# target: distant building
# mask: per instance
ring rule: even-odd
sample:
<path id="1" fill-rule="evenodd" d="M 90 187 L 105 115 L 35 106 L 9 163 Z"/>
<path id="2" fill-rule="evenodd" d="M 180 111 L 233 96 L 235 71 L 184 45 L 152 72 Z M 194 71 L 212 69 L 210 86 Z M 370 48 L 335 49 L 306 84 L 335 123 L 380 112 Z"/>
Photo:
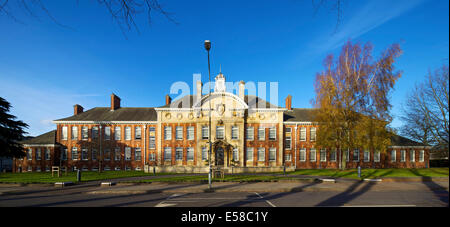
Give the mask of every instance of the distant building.
<path id="1" fill-rule="evenodd" d="M 292 96 L 287 96 L 285 108 L 274 105 L 259 97 L 245 94 L 245 83 L 240 81 L 237 95 L 226 91 L 224 75 L 220 73 L 216 78 L 216 89 L 211 95 L 189 95 L 172 102 L 170 97 L 166 95 L 166 105 L 157 108 L 151 107 L 138 108 L 121 106 L 119 97 L 112 93 L 110 107 L 98 107 L 85 111 L 81 105 L 74 105 L 74 115 L 66 118 L 55 120 L 56 130 L 23 142 L 27 150 L 27 157 L 22 160 L 15 160 L 15 171 L 48 171 L 52 165 L 59 165 L 70 170 L 78 169 L 96 171 L 100 168 L 104 170 L 149 170 L 152 166 L 157 171 L 180 172 L 207 172 L 209 157 L 214 166 L 220 166 L 229 172 L 269 172 L 282 171 L 284 166 L 289 170 L 299 169 L 338 168 L 341 159 L 345 154 L 348 168 L 360 166 L 364 168 L 427 168 L 429 164 L 429 147 L 399 136 L 392 137 L 392 145 L 387 153 L 359 149 L 351 150 L 338 150 L 315 147 L 316 134 L 320 127 L 314 120 L 315 109 L 292 108 Z M 212 143 L 212 156 L 208 157 L 209 143 L 209 111 L 210 101 L 212 109 L 211 139 Z M 203 84 L 197 81 L 197 94 L 201 94 Z"/>

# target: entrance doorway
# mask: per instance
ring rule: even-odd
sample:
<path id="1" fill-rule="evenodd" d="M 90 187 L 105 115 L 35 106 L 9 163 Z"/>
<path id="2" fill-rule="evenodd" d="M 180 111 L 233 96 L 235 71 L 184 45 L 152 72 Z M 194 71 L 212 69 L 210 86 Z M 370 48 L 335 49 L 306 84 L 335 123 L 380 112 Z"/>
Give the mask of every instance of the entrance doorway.
<path id="1" fill-rule="evenodd" d="M 216 150 L 215 161 L 216 159 L 215 165 L 218 166 L 223 166 L 224 164 L 224 149 L 221 147 L 220 147 Z"/>

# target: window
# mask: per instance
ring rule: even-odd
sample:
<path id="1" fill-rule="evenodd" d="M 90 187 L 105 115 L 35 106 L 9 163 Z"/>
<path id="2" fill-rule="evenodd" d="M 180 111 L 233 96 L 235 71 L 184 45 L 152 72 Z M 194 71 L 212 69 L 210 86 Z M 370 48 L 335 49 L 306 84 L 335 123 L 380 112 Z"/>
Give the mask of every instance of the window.
<path id="1" fill-rule="evenodd" d="M 104 152 L 104 160 L 106 161 L 110 161 L 111 157 L 111 153 L 110 149 L 105 149 Z"/>
<path id="2" fill-rule="evenodd" d="M 232 135 L 231 133 L 231 138 L 235 140 L 238 139 L 238 131 L 239 133 L 238 129 L 239 130 L 238 126 L 232 126 L 231 131 Z"/>
<path id="3" fill-rule="evenodd" d="M 304 127 L 300 128 L 300 141 L 306 141 L 306 129 L 307 128 Z"/>
<path id="4" fill-rule="evenodd" d="M 63 126 L 62 129 L 62 140 L 67 140 L 67 134 L 68 130 L 67 132 L 67 126 Z"/>
<path id="5" fill-rule="evenodd" d="M 289 150 L 291 149 L 291 136 L 287 136 L 286 134 L 285 143 L 285 148 Z"/>
<path id="6" fill-rule="evenodd" d="M 344 151 L 344 155 L 346 162 L 349 162 L 349 156 L 350 158 L 349 150 L 348 149 Z"/>
<path id="7" fill-rule="evenodd" d="M 246 154 L 246 160 L 249 161 L 253 161 L 253 153 L 254 149 L 251 147 L 247 147 Z"/>
<path id="8" fill-rule="evenodd" d="M 105 133 L 104 137 L 105 135 L 105 140 L 110 140 L 111 136 L 111 128 L 109 127 L 105 127 Z"/>
<path id="9" fill-rule="evenodd" d="M 316 149 L 312 148 L 310 151 L 310 161 L 312 162 L 316 162 Z"/>
<path id="10" fill-rule="evenodd" d="M 275 161 L 276 159 L 276 148 L 269 148 L 269 161 Z"/>
<path id="11" fill-rule="evenodd" d="M 149 156 L 149 161 L 155 161 L 155 153 L 150 153 Z"/>
<path id="12" fill-rule="evenodd" d="M 263 141 L 265 140 L 265 128 L 263 127 L 259 127 L 258 130 L 258 140 Z"/>
<path id="13" fill-rule="evenodd" d="M 195 138 L 195 131 L 194 126 L 190 126 L 188 127 L 187 128 L 187 140 L 194 140 Z"/>
<path id="14" fill-rule="evenodd" d="M 98 152 L 97 154 L 97 149 L 92 149 L 92 160 L 95 161 L 97 160 Z"/>
<path id="15" fill-rule="evenodd" d="M 177 126 L 176 129 L 176 140 L 183 140 L 183 127 L 181 126 Z"/>
<path id="16" fill-rule="evenodd" d="M 224 134 L 225 134 L 224 130 L 224 126 L 217 126 L 216 129 L 216 138 L 219 139 L 224 139 Z"/>
<path id="17" fill-rule="evenodd" d="M 63 152 L 61 154 L 61 159 L 63 160 L 67 160 L 67 148 L 63 149 Z"/>
<path id="18" fill-rule="evenodd" d="M 130 161 L 131 159 L 131 147 L 125 147 L 125 159 L 126 161 Z"/>
<path id="19" fill-rule="evenodd" d="M 364 162 L 370 162 L 370 152 L 367 150 L 365 150 L 364 152 L 364 156 L 363 159 L 364 157 Z"/>
<path id="20" fill-rule="evenodd" d="M 193 161 L 194 159 L 194 148 L 190 147 L 188 148 L 187 149 L 187 161 Z"/>
<path id="21" fill-rule="evenodd" d="M 410 150 L 410 162 L 415 162 L 415 150 Z"/>
<path id="22" fill-rule="evenodd" d="M 183 148 L 177 147 L 176 150 L 176 155 L 175 153 L 176 157 L 176 161 L 182 161 L 183 159 Z"/>
<path id="23" fill-rule="evenodd" d="M 81 133 L 82 139 L 83 140 L 87 140 L 88 138 L 88 127 L 84 126 L 83 125 Z"/>
<path id="24" fill-rule="evenodd" d="M 82 148 L 81 151 L 82 151 L 81 154 L 81 159 L 85 161 L 89 160 L 88 159 L 88 149 L 86 148 Z"/>
<path id="25" fill-rule="evenodd" d="M 301 162 L 305 162 L 306 160 L 306 150 L 305 148 L 301 148 L 299 154 L 299 159 Z"/>
<path id="26" fill-rule="evenodd" d="M 114 133 L 114 139 L 117 141 L 121 140 L 121 127 L 117 126 L 116 128 L 115 126 Z"/>
<path id="27" fill-rule="evenodd" d="M 285 155 L 285 161 L 291 161 L 291 154 L 289 153 Z"/>
<path id="28" fill-rule="evenodd" d="M 106 171 L 110 171 L 112 169 L 108 166 L 105 166 L 104 169 Z"/>
<path id="29" fill-rule="evenodd" d="M 137 161 L 141 161 L 141 148 L 135 148 L 135 156 L 134 160 Z"/>
<path id="30" fill-rule="evenodd" d="M 72 160 L 78 160 L 78 152 L 77 147 L 73 147 L 72 150 Z"/>
<path id="31" fill-rule="evenodd" d="M 202 126 L 202 139 L 209 139 L 209 126 Z"/>
<path id="32" fill-rule="evenodd" d="M 336 156 L 337 158 L 337 153 L 336 149 L 333 149 L 330 153 L 330 161 L 332 162 L 336 162 L 337 160 Z"/>
<path id="33" fill-rule="evenodd" d="M 269 140 L 273 141 L 276 140 L 276 127 L 270 127 L 269 130 Z"/>
<path id="34" fill-rule="evenodd" d="M 396 152 L 397 151 L 393 150 L 391 152 L 391 162 L 396 162 Z"/>
<path id="35" fill-rule="evenodd" d="M 136 127 L 135 128 L 135 140 L 140 140 L 141 138 L 141 136 L 142 128 L 138 126 Z"/>
<path id="36" fill-rule="evenodd" d="M 45 151 L 44 156 L 45 160 L 50 160 L 51 158 L 51 153 L 49 148 L 46 148 Z"/>
<path id="37" fill-rule="evenodd" d="M 258 148 L 258 161 L 265 161 L 265 148 Z"/>
<path id="38" fill-rule="evenodd" d="M 74 140 L 78 140 L 78 127 L 76 126 L 72 126 L 72 132 L 71 139 Z"/>
<path id="39" fill-rule="evenodd" d="M 313 127 L 311 128 L 310 129 L 310 141 L 315 141 L 316 139 L 316 129 L 317 128 Z"/>
<path id="40" fill-rule="evenodd" d="M 36 150 L 36 160 L 41 160 L 41 149 L 40 148 L 36 148 L 35 152 Z"/>
<path id="41" fill-rule="evenodd" d="M 404 150 L 402 150 L 400 151 L 401 155 L 401 160 L 399 161 L 404 162 L 406 161 L 406 151 Z"/>
<path id="42" fill-rule="evenodd" d="M 165 126 L 164 129 L 164 136 L 165 140 L 171 140 L 172 138 L 172 130 L 171 126 Z"/>
<path id="43" fill-rule="evenodd" d="M 327 160 L 326 153 L 326 149 L 321 149 L 320 152 L 320 161 L 322 162 L 326 162 Z"/>
<path id="44" fill-rule="evenodd" d="M 96 127 L 92 127 L 91 131 L 92 129 L 92 139 L 97 139 L 98 137 L 98 127 L 94 126 Z"/>
<path id="45" fill-rule="evenodd" d="M 359 162 L 359 149 L 355 149 L 353 153 L 353 161 L 355 162 Z"/>
<path id="46" fill-rule="evenodd" d="M 254 139 L 254 127 L 248 127 L 246 130 L 246 139 L 249 141 L 253 141 Z"/>
<path id="47" fill-rule="evenodd" d="M 233 151 L 233 161 L 237 162 L 238 160 L 239 162 L 239 155 L 238 148 L 234 148 Z"/>
<path id="48" fill-rule="evenodd" d="M 155 149 L 156 147 L 155 131 L 155 127 L 150 127 L 149 130 L 150 134 L 149 132 L 149 149 Z"/>
<path id="49" fill-rule="evenodd" d="M 114 160 L 116 161 L 120 161 L 121 159 L 121 149 L 120 147 L 116 147 L 114 153 Z"/>
<path id="50" fill-rule="evenodd" d="M 285 133 L 291 133 L 292 132 L 292 128 L 288 127 L 286 127 L 286 129 Z"/>
<path id="51" fill-rule="evenodd" d="M 125 140 L 131 140 L 131 127 L 125 127 Z"/>
<path id="52" fill-rule="evenodd" d="M 380 162 L 380 151 L 375 151 L 374 156 L 374 162 Z"/>
<path id="53" fill-rule="evenodd" d="M 420 150 L 419 153 L 419 162 L 424 162 L 424 150 Z"/>
<path id="54" fill-rule="evenodd" d="M 208 148 L 206 147 L 202 147 L 202 160 L 205 161 L 208 159 Z"/>

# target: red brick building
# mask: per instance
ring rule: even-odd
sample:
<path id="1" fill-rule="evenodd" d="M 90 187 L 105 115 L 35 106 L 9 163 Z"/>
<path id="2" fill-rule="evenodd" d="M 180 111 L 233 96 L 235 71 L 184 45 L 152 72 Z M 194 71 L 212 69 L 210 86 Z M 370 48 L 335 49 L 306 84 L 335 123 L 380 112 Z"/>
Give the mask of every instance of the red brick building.
<path id="1" fill-rule="evenodd" d="M 166 105 L 157 108 L 149 107 L 138 108 L 121 106 L 119 97 L 112 93 L 110 107 L 98 107 L 85 111 L 81 105 L 75 105 L 73 116 L 54 121 L 56 130 L 23 142 L 27 153 L 27 158 L 14 160 L 14 171 L 50 171 L 51 166 L 55 165 L 70 170 L 81 169 L 85 171 L 110 170 L 125 170 L 148 171 L 154 167 L 155 171 L 178 172 L 208 172 L 209 109 L 211 105 L 211 131 L 212 151 L 211 160 L 214 165 L 221 166 L 229 172 L 265 172 L 282 171 L 285 165 L 288 171 L 296 169 L 339 168 L 341 157 L 346 156 L 348 169 L 360 166 L 364 168 L 427 168 L 429 164 L 429 147 L 399 136 L 392 137 L 392 145 L 387 153 L 359 150 L 345 151 L 319 148 L 315 146 L 316 132 L 320 129 L 314 121 L 314 109 L 292 108 L 292 96 L 287 96 L 285 108 L 274 105 L 256 96 L 244 95 L 245 83 L 239 82 L 237 95 L 225 91 L 225 77 L 220 73 L 216 78 L 216 89 L 211 95 L 189 95 L 172 102 L 170 97 L 166 95 Z M 201 94 L 202 88 L 201 82 L 197 82 L 197 94 Z"/>

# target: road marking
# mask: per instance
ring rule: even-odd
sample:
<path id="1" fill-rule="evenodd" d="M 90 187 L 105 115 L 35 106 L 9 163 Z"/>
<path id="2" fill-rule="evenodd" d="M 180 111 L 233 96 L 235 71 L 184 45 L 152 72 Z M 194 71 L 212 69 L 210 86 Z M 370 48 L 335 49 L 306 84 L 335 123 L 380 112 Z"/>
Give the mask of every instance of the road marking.
<path id="1" fill-rule="evenodd" d="M 171 204 L 162 202 L 158 204 L 154 207 L 167 207 L 174 206 L 177 204 Z"/>
<path id="2" fill-rule="evenodd" d="M 265 200 L 270 206 L 275 207 L 277 207 L 275 205 L 268 200 Z M 254 193 L 262 199 L 264 199 L 263 196 L 262 196 L 258 193 L 256 192 Z"/>
<path id="3" fill-rule="evenodd" d="M 342 205 L 344 206 L 339 206 L 342 207 L 416 207 L 416 205 Z"/>

